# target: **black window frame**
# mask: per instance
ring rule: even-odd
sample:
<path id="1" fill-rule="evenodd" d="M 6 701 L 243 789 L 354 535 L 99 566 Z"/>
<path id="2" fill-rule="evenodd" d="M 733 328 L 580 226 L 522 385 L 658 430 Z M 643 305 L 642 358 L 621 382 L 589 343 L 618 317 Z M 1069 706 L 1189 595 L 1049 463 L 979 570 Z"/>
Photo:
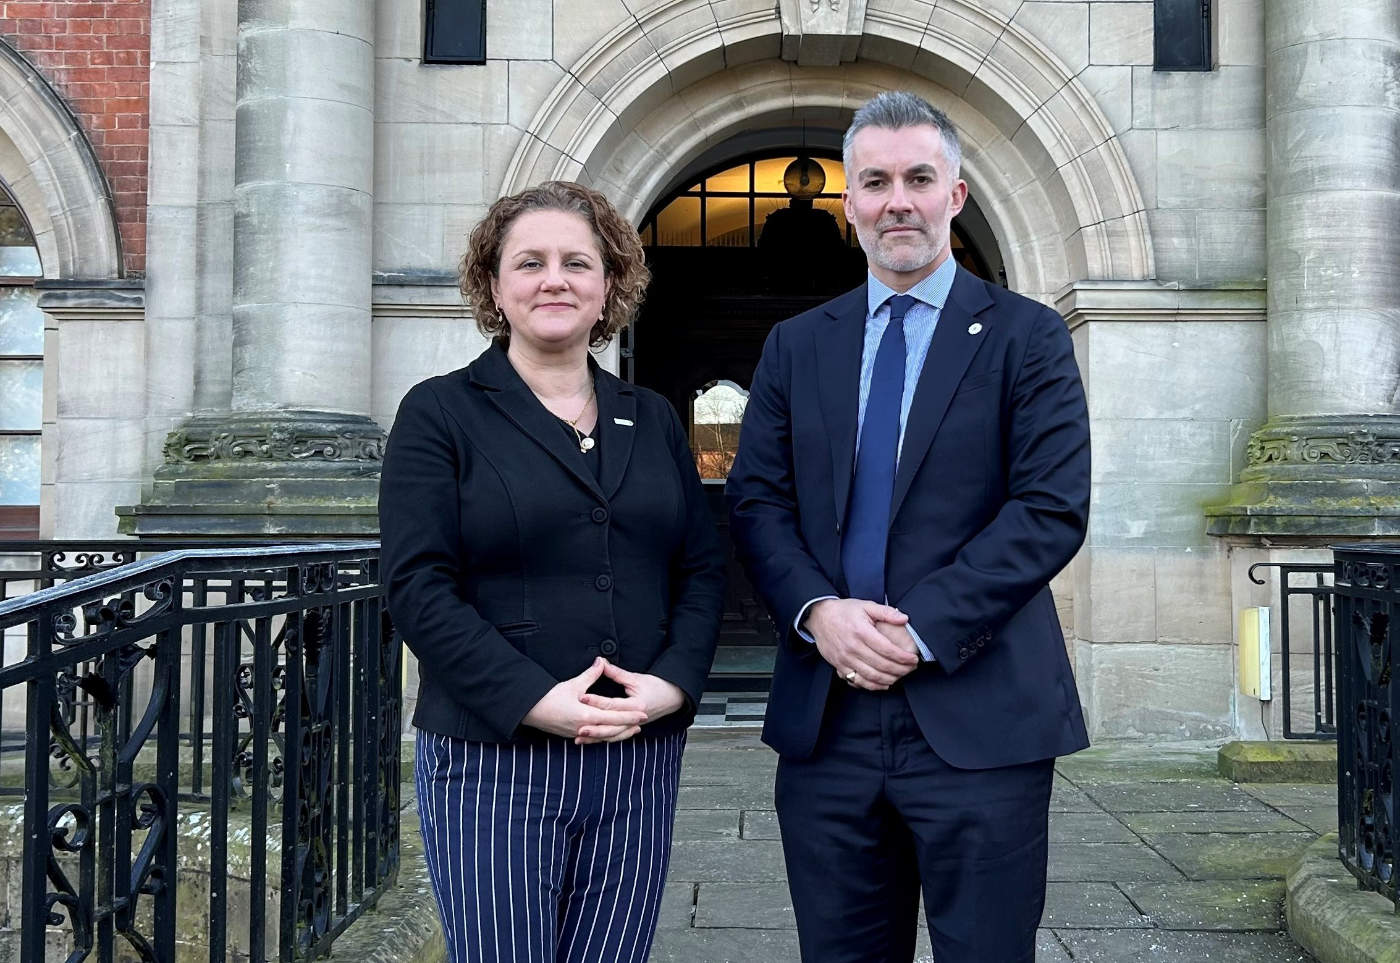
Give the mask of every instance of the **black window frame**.
<path id="1" fill-rule="evenodd" d="M 1212 71 L 1214 67 L 1214 0 L 1154 0 L 1153 60 L 1154 70 L 1167 72 L 1182 71 Z"/>
<path id="2" fill-rule="evenodd" d="M 482 65 L 487 61 L 487 0 L 424 0 L 423 64 Z M 469 16 L 475 12 L 478 18 L 473 32 Z"/>

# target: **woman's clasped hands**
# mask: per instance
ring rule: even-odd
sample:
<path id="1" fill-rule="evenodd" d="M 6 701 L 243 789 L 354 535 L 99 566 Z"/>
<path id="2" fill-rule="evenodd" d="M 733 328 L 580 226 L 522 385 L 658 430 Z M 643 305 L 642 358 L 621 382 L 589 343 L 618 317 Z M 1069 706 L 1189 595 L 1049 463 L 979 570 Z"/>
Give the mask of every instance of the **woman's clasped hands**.
<path id="1" fill-rule="evenodd" d="M 556 684 L 524 717 L 525 724 L 543 731 L 573 739 L 576 744 L 623 741 L 638 734 L 643 724 L 663 717 L 680 709 L 685 704 L 685 695 L 679 687 L 655 675 L 630 672 L 598 656 L 585 672 Z M 588 691 L 603 676 L 623 687 L 625 697 L 602 696 Z"/>

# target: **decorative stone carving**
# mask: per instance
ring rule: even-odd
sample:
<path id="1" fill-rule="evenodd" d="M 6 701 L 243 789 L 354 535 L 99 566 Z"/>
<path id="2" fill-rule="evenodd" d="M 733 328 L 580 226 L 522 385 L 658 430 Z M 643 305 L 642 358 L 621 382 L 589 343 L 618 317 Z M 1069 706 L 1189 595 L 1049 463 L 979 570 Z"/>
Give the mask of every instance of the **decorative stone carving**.
<path id="1" fill-rule="evenodd" d="M 377 462 L 382 461 L 385 437 L 381 430 L 363 428 L 334 430 L 330 426 L 274 424 L 254 424 L 223 430 L 215 425 L 188 425 L 171 432 L 165 441 L 164 456 L 166 463 L 193 463 L 224 460 L 243 461 L 297 461 L 309 459 Z"/>
<path id="2" fill-rule="evenodd" d="M 1255 432 L 1249 441 L 1247 453 L 1249 469 L 1266 469 L 1271 466 L 1315 465 L 1320 466 L 1400 466 L 1400 419 L 1386 419 L 1386 424 L 1378 426 L 1347 424 L 1354 419 L 1290 419 L 1271 424 Z"/>

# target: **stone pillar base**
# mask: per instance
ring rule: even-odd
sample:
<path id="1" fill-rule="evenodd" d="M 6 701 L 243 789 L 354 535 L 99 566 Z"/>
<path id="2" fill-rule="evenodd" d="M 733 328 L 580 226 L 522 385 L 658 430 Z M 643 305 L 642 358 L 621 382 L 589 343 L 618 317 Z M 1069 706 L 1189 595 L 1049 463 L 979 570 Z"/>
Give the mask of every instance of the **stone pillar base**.
<path id="1" fill-rule="evenodd" d="M 139 504 L 116 508 L 122 534 L 150 537 L 364 537 L 378 534 L 377 509 L 378 481 L 386 437 L 379 425 L 367 417 L 322 412 L 281 410 L 194 417 L 166 437 L 165 462 L 154 474 L 152 488 Z"/>
<path id="2" fill-rule="evenodd" d="M 1276 418 L 1254 433 L 1248 445 L 1248 464 L 1226 502 L 1206 507 L 1207 529 L 1213 535 L 1333 536 L 1342 538 L 1400 536 L 1400 417 L 1393 414 Z"/>

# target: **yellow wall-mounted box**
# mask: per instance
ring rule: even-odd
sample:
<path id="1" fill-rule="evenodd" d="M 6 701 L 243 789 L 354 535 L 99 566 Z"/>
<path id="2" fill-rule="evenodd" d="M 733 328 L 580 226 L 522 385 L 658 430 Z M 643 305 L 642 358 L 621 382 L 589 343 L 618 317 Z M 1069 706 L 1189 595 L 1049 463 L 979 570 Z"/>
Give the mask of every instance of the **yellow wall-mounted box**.
<path id="1" fill-rule="evenodd" d="M 1238 672 L 1240 693 L 1264 701 L 1271 701 L 1271 671 L 1270 611 L 1268 607 L 1245 608 L 1240 614 L 1238 638 Z"/>

